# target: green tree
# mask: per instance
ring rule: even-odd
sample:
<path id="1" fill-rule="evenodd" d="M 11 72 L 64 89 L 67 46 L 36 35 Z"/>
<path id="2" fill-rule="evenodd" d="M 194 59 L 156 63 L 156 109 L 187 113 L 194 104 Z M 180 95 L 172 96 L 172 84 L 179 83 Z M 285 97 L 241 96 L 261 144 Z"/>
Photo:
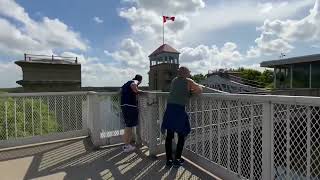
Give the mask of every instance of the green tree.
<path id="1" fill-rule="evenodd" d="M 205 80 L 207 76 L 202 74 L 196 74 L 192 76 L 191 75 L 191 80 L 192 78 L 195 82 L 199 83 L 204 80 Z"/>
<path id="2" fill-rule="evenodd" d="M 273 73 L 273 71 L 269 70 L 265 69 L 267 70 L 264 70 L 264 71 L 259 78 L 260 83 L 261 82 L 266 86 L 267 86 L 273 83 L 274 78 Z"/>
<path id="3" fill-rule="evenodd" d="M 48 134 L 52 132 L 57 132 L 58 128 L 58 124 L 54 115 L 54 113 L 48 110 L 48 104 L 36 98 L 32 100 L 28 99 L 23 100 L 23 98 L 14 99 L 10 97 L 8 98 L 0 98 L 0 140 L 10 138 L 21 137 L 26 137 L 36 135 L 41 135 Z"/>

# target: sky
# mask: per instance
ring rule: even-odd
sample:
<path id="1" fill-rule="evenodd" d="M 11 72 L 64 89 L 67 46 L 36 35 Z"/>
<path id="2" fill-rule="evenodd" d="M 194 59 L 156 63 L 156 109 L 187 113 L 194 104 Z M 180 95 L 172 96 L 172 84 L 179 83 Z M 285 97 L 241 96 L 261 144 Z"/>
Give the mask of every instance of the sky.
<path id="1" fill-rule="evenodd" d="M 114 0 L 92 0 L 88 1 L 68 0 L 54 0 L 49 1 L 37 0 L 0 0 L 0 88 L 19 86 L 15 82 L 22 79 L 22 69 L 13 63 L 17 60 L 23 60 L 23 53 L 68 56 L 77 56 L 82 66 L 82 86 L 118 86 L 130 79 L 136 74 L 142 74 L 144 78 L 143 85 L 147 85 L 149 64 L 148 55 L 162 44 L 162 15 L 175 16 L 175 21 L 169 21 L 165 23 L 165 42 L 180 51 L 180 64 L 190 68 L 193 74 L 202 73 L 222 68 L 232 68 L 245 67 L 260 70 L 259 62 L 278 59 L 282 52 L 288 57 L 320 53 L 320 0 L 231 0 L 227 1 L 221 0 Z"/>

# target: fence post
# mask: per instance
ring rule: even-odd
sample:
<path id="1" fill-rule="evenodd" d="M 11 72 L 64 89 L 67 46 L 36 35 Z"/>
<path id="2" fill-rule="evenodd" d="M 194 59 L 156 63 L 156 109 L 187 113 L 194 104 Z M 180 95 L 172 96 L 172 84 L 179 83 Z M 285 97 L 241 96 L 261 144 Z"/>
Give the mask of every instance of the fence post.
<path id="1" fill-rule="evenodd" d="M 157 155 L 157 126 L 156 117 L 155 119 L 153 115 L 155 112 L 155 110 L 154 105 L 158 103 L 155 94 L 148 94 L 147 97 L 147 102 L 146 120 L 148 125 L 148 129 L 147 129 L 149 137 L 149 156 L 154 157 Z"/>
<path id="2" fill-rule="evenodd" d="M 89 92 L 88 95 L 88 122 L 87 120 L 88 124 L 89 133 L 91 140 L 91 141 L 94 147 L 97 148 L 103 144 L 102 138 L 100 138 L 101 125 L 100 124 L 100 109 L 98 96 L 96 92 Z"/>
<path id="3" fill-rule="evenodd" d="M 271 102 L 269 101 L 263 103 L 262 116 L 262 180 L 268 180 L 273 179 L 272 170 L 272 155 L 271 157 L 272 152 L 271 152 L 273 144 L 272 141 L 272 125 Z"/>

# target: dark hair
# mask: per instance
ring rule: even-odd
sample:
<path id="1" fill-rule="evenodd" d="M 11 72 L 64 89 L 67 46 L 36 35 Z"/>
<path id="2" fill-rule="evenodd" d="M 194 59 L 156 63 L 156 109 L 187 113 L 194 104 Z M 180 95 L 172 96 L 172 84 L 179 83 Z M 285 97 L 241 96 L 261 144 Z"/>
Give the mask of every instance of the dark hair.
<path id="1" fill-rule="evenodd" d="M 136 80 L 140 82 L 142 81 L 142 76 L 138 74 L 134 76 L 136 77 L 133 78 L 133 80 Z"/>

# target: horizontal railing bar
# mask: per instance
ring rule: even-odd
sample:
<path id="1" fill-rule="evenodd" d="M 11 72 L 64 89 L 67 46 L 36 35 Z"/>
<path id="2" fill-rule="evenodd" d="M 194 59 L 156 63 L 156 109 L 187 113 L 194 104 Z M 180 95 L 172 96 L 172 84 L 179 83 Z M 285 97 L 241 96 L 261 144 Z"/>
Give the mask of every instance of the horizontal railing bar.
<path id="1" fill-rule="evenodd" d="M 67 56 L 63 56 L 51 55 L 42 55 L 28 54 L 24 54 L 28 57 L 51 57 L 49 58 L 53 57 L 68 58 L 72 59 L 76 59 L 76 57 Z"/>
<path id="2" fill-rule="evenodd" d="M 201 95 L 197 95 L 192 98 L 192 99 L 202 97 L 207 97 L 216 98 L 224 100 L 242 100 L 246 102 L 252 101 L 261 103 L 265 102 L 280 103 L 301 104 L 316 105 L 320 105 L 320 97 L 300 96 L 293 96 L 273 95 L 267 95 L 237 94 L 232 94 L 212 93 L 204 93 Z M 161 96 L 165 95 L 169 95 L 169 93 L 167 92 L 145 92 L 147 93 Z"/>
<path id="3" fill-rule="evenodd" d="M 204 94 L 193 97 L 194 98 L 203 97 L 207 97 L 216 98 L 224 100 L 242 100 L 247 102 L 252 101 L 260 103 L 266 102 L 279 103 L 301 104 L 316 105 L 320 105 L 320 97 L 295 96 L 272 95 L 255 95 L 249 94 L 251 95 L 243 94 L 232 94 L 210 93 L 204 93 Z M 83 91 L 76 91 L 74 92 L 52 92 L 30 93 L 6 93 L 0 94 L 0 97 L 20 97 L 43 96 L 51 96 L 76 95 L 82 95 L 91 94 L 93 93 L 99 95 L 117 95 L 120 93 L 118 92 L 105 92 Z M 158 96 L 166 96 L 170 94 L 167 92 L 150 92 L 146 91 L 146 94 L 141 94 L 141 96 L 145 96 L 147 94 L 154 94 Z"/>
<path id="4" fill-rule="evenodd" d="M 48 92 L 32 93 L 6 93 L 0 94 L 0 97 L 30 97 L 47 96 L 57 96 L 74 95 L 86 95 L 91 93 L 95 93 L 96 92 L 84 91 L 76 91 L 74 92 Z"/>

